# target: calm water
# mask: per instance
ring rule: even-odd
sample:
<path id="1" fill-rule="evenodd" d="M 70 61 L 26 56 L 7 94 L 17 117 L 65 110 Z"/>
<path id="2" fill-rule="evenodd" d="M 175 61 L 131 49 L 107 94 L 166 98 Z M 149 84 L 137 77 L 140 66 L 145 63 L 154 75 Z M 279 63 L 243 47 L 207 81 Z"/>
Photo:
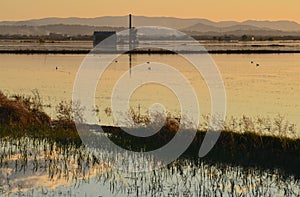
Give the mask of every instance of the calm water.
<path id="1" fill-rule="evenodd" d="M 144 173 L 125 174 L 114 170 L 104 163 L 94 163 L 90 152 L 83 147 L 77 148 L 70 146 L 66 147 L 67 151 L 57 147 L 46 140 L 37 141 L 33 139 L 24 138 L 18 139 L 0 139 L 1 166 L 0 171 L 0 194 L 14 196 L 24 195 L 29 196 L 38 196 L 42 194 L 46 196 L 93 196 L 97 195 L 108 196 L 112 195 L 121 196 L 185 196 L 209 196 L 221 194 L 225 196 L 241 195 L 246 196 L 283 196 L 288 193 L 291 197 L 299 195 L 299 182 L 291 177 L 285 180 L 278 173 L 238 167 L 211 165 L 203 163 L 196 165 L 188 161 L 182 164 L 174 164 L 170 167 Z M 238 117 L 242 115 L 253 116 L 265 116 L 274 117 L 279 113 L 286 116 L 287 120 L 300 125 L 299 111 L 300 89 L 299 79 L 300 69 L 300 54 L 276 54 L 262 55 L 212 55 L 223 77 L 227 96 L 227 115 Z M 48 113 L 55 117 L 54 107 L 62 100 L 71 100 L 73 85 L 77 71 L 84 58 L 84 55 L 13 55 L 1 54 L 0 59 L 0 89 L 8 95 L 17 94 L 31 94 L 31 89 L 38 89 L 45 104 L 51 104 L 52 108 L 46 108 Z M 149 62 L 147 70 L 132 70 L 130 81 L 143 72 L 164 77 L 172 78 L 172 73 L 163 73 L 153 62 L 161 62 L 172 66 L 182 73 L 191 83 L 196 90 L 202 115 L 210 112 L 210 98 L 207 88 L 203 79 L 188 62 L 178 56 L 172 55 L 132 55 L 132 67 L 145 62 Z M 99 82 L 96 94 L 96 104 L 100 110 L 100 117 L 102 124 L 113 124 L 112 118 L 106 116 L 104 109 L 110 106 L 111 102 L 112 89 L 122 74 L 129 69 L 128 55 L 120 57 L 110 65 Z M 179 110 L 178 101 L 173 92 L 160 85 L 154 84 L 149 84 L 137 88 L 130 100 L 130 104 L 136 111 L 140 105 L 141 113 L 145 113 L 152 104 L 158 102 L 164 105 L 167 110 L 176 114 Z M 123 155 L 115 158 L 118 162 L 123 162 Z M 173 81 L 178 87 L 186 88 L 179 84 Z M 261 65 L 256 68 L 256 62 Z"/>
<path id="2" fill-rule="evenodd" d="M 291 176 L 283 178 L 278 170 L 272 171 L 249 168 L 236 167 L 217 164 L 208 164 L 202 161 L 195 162 L 188 160 L 179 160 L 166 167 L 153 171 L 139 172 L 133 173 L 116 170 L 106 163 L 97 162 L 93 159 L 92 152 L 83 147 L 76 147 L 71 145 L 62 147 L 55 144 L 47 140 L 40 140 L 27 138 L 15 139 L 0 139 L 0 154 L 1 158 L 0 167 L 0 196 L 85 196 L 91 197 L 100 196 L 106 197 L 115 196 L 121 197 L 128 196 L 198 196 L 289 196 L 299 196 L 300 192 L 299 180 Z M 114 155 L 114 162 L 124 163 L 124 159 L 133 158 L 144 164 L 151 166 L 152 161 L 147 158 L 137 158 L 124 154 Z M 112 152 L 103 150 L 102 155 L 112 157 Z M 123 167 L 127 167 L 126 161 Z"/>
<path id="3" fill-rule="evenodd" d="M 232 54 L 228 55 L 211 55 L 219 69 L 223 79 L 226 90 L 227 100 L 227 116 L 233 116 L 238 117 L 245 115 L 253 117 L 260 116 L 266 116 L 273 117 L 279 114 L 283 115 L 292 123 L 300 125 L 299 113 L 300 109 L 299 103 L 300 97 L 300 54 L 252 54 L 248 55 L 242 54 Z M 52 108 L 45 110 L 54 117 L 54 106 L 62 100 L 71 100 L 74 80 L 79 67 L 84 59 L 84 55 L 26 55 L 0 54 L 0 89 L 5 93 L 9 95 L 14 94 L 30 94 L 32 89 L 38 89 L 42 96 L 44 104 L 51 104 Z M 200 110 L 202 114 L 208 114 L 211 106 L 209 92 L 203 79 L 187 61 L 176 55 L 132 55 L 132 67 L 142 63 L 149 62 L 149 69 L 140 72 L 147 72 L 151 75 L 161 75 L 161 77 L 167 77 L 172 78 L 172 73 L 161 73 L 160 69 L 155 66 L 154 62 L 160 62 L 173 66 L 189 80 L 196 91 L 199 101 Z M 137 110 L 139 105 L 141 113 L 145 113 L 153 103 L 160 103 L 164 105 L 167 111 L 178 113 L 180 108 L 177 97 L 167 88 L 157 84 L 149 84 L 141 87 L 137 88 L 130 99 L 130 105 Z M 101 78 L 97 89 L 96 98 L 96 104 L 100 110 L 100 117 L 102 124 L 111 124 L 112 120 L 105 115 L 104 109 L 111 106 L 111 100 L 112 90 L 117 81 L 129 68 L 128 55 L 123 55 L 110 65 Z M 139 71 L 133 71 L 131 77 L 132 81 L 139 73 Z M 255 66 L 257 62 L 261 65 L 259 67 Z"/>

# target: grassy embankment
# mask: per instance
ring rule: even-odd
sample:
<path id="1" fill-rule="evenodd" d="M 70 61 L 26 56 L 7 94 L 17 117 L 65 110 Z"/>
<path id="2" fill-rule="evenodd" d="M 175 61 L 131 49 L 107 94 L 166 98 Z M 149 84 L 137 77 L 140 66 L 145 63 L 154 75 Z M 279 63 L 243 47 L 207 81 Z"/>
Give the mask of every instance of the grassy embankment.
<path id="1" fill-rule="evenodd" d="M 254 121 L 250 118 L 244 117 L 239 120 L 231 119 L 230 124 L 226 124 L 215 146 L 203 160 L 215 163 L 227 163 L 233 165 L 239 165 L 247 167 L 257 167 L 265 169 L 279 169 L 285 174 L 291 174 L 300 178 L 300 139 L 295 137 L 290 137 L 295 130 L 294 125 L 286 123 L 281 116 L 272 122 L 268 119 L 259 118 Z M 81 141 L 72 118 L 71 104 L 66 102 L 62 102 L 56 107 L 57 115 L 57 119 L 51 119 L 47 114 L 43 112 L 43 105 L 37 91 L 33 91 L 33 96 L 28 97 L 15 95 L 10 98 L 0 93 L 0 138 L 20 138 L 25 136 L 42 139 L 46 138 L 59 144 L 64 145 L 80 145 Z M 109 133 L 109 138 L 115 143 L 125 148 L 132 150 L 152 150 L 162 146 L 170 141 L 176 133 L 177 127 L 176 121 L 169 119 L 165 124 L 155 135 L 145 138 L 140 138 L 131 136 L 117 127 L 102 127 L 105 133 Z M 197 132 L 195 139 L 182 157 L 197 158 L 199 148 L 203 140 L 206 133 L 205 126 Z"/>

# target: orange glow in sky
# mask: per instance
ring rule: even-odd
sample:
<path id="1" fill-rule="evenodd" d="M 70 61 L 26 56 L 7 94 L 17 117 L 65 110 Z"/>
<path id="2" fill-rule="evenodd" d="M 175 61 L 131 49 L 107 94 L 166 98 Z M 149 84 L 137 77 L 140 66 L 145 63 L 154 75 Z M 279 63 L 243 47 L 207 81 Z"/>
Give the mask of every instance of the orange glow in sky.
<path id="1" fill-rule="evenodd" d="M 152 16 L 169 16 L 183 18 L 205 18 L 216 21 L 232 20 L 241 21 L 250 19 L 257 20 L 292 20 L 300 23 L 300 0 L 250 0 L 248 1 L 240 0 L 160 0 L 0 0 L 0 20 L 22 20 L 49 17 L 86 17 L 84 18 L 103 16 L 114 16 L 127 15 L 129 12 L 135 15 Z"/>

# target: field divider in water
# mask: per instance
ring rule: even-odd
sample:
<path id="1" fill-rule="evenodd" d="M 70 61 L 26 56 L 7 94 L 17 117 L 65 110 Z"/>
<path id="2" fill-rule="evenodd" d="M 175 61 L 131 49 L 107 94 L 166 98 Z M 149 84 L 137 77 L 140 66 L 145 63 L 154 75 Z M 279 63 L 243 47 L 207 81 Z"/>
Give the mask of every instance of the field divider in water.
<path id="1" fill-rule="evenodd" d="M 291 53 L 300 53 L 300 50 L 267 50 L 269 49 L 263 50 L 219 50 L 197 51 L 176 51 L 176 52 L 159 49 L 139 49 L 141 50 L 136 50 L 128 52 L 129 51 L 94 51 L 91 53 L 97 54 L 110 54 L 115 53 L 136 54 L 174 54 L 178 53 L 185 54 L 204 54 L 208 53 L 213 54 L 270 54 Z M 0 50 L 0 54 L 87 54 L 92 52 L 90 51 L 92 50 L 85 50 L 87 49 L 79 50 L 42 50 L 28 49 L 30 50 L 24 49 L 20 49 L 16 50 Z"/>
<path id="2" fill-rule="evenodd" d="M 279 170 L 284 175 L 293 175 L 299 178 L 300 176 L 300 138 L 291 138 L 280 136 L 259 135 L 259 134 L 251 132 L 238 133 L 238 132 L 224 130 L 221 133 L 220 137 L 212 150 L 206 156 L 200 159 L 208 162 L 226 164 L 248 168 L 255 167 L 266 170 Z M 177 132 L 167 126 L 162 127 L 155 135 L 147 138 L 140 138 L 129 134 L 123 131 L 121 128 L 112 126 L 98 126 L 92 125 L 93 131 L 97 131 L 97 128 L 104 131 L 114 143 L 128 150 L 132 150 L 138 152 L 142 150 L 147 151 L 151 151 L 163 146 L 171 140 Z M 198 151 L 207 132 L 198 130 L 193 141 L 181 157 L 191 159 L 198 158 Z M 183 132 L 190 132 L 188 129 Z"/>

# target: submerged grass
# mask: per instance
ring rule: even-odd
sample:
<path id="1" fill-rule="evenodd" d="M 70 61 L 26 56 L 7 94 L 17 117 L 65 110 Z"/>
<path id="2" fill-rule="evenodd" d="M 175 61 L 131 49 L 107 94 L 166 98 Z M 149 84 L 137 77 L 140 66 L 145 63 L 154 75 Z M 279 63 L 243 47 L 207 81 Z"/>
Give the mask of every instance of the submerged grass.
<path id="1" fill-rule="evenodd" d="M 270 169 L 272 170 L 277 169 L 281 170 L 283 174 L 294 175 L 300 178 L 300 139 L 294 139 L 285 137 L 265 136 L 249 132 L 243 133 L 243 134 L 234 132 L 222 131 L 220 136 L 217 142 L 213 148 L 202 160 L 214 163 L 224 163 L 232 165 L 238 165 L 246 167 L 259 167 L 265 169 Z M 133 137 L 118 128 L 108 127 L 104 127 L 104 129 L 107 133 L 111 133 L 110 138 L 114 143 L 129 150 L 140 151 L 142 150 L 147 151 L 153 150 L 163 146 L 171 140 L 174 135 L 169 129 L 164 127 L 156 134 L 147 138 L 141 138 Z M 199 150 L 206 133 L 202 131 L 198 131 L 192 143 L 182 156 L 184 158 L 197 159 Z"/>
<path id="2" fill-rule="evenodd" d="M 108 166 L 98 161 L 89 150 L 82 146 L 78 147 L 70 145 L 61 147 L 51 141 L 39 139 L 37 140 L 30 138 L 25 137 L 18 139 L 0 139 L 0 194 L 11 196 L 49 196 L 84 196 L 84 194 L 77 192 L 89 184 L 95 184 L 95 188 L 87 195 L 97 196 L 102 194 L 96 188 L 107 188 L 113 194 L 124 196 L 273 196 L 277 195 L 282 196 L 299 196 L 300 192 L 299 181 L 293 177 L 286 178 L 282 177 L 278 171 L 263 171 L 256 168 L 245 169 L 240 167 L 221 164 L 212 164 L 198 160 L 182 159 L 174 162 L 168 165 L 164 168 L 146 172 L 136 172 L 130 173 L 113 170 Z M 125 155 L 119 155 L 117 159 L 122 161 Z M 34 178 L 42 182 L 29 182 Z M 47 177 L 48 183 L 43 181 L 43 177 Z M 22 177 L 28 178 L 24 184 Z M 65 188 L 58 186 L 65 183 Z M 51 189 L 46 189 L 49 185 Z"/>
<path id="3" fill-rule="evenodd" d="M 110 162 L 105 163 L 84 146 L 76 130 L 71 111 L 71 102 L 62 102 L 56 107 L 57 115 L 56 119 L 52 120 L 43 112 L 43 105 L 37 92 L 32 93 L 36 96 L 28 97 L 16 95 L 9 99 L 0 93 L 0 195 L 49 196 L 83 196 L 80 190 L 90 183 L 98 187 L 102 185 L 107 188 L 113 194 L 125 196 L 276 196 L 300 196 L 299 184 L 300 178 L 300 140 L 295 134 L 295 127 L 284 120 L 281 115 L 272 120 L 268 119 L 243 117 L 239 119 L 231 119 L 225 123 L 219 139 L 213 149 L 203 158 L 198 159 L 198 152 L 207 131 L 208 120 L 203 122 L 192 143 L 181 158 L 163 168 L 146 172 L 126 173 L 111 169 Z M 156 149 L 168 143 L 177 133 L 180 118 L 168 116 L 162 127 L 156 134 L 146 138 L 135 137 L 128 134 L 118 127 L 102 126 L 103 130 L 113 142 L 127 149 L 137 151 L 147 151 Z M 132 109 L 130 113 L 135 123 L 133 129 L 139 126 L 152 128 L 148 117 L 138 114 Z M 128 155 L 115 154 L 104 149 L 101 153 L 104 158 L 114 158 L 116 162 L 123 163 L 124 159 L 134 159 Z M 151 165 L 152 160 L 145 158 L 134 158 Z M 37 182 L 30 182 L 30 178 L 36 178 Z M 45 176 L 49 183 L 42 181 Z M 99 195 L 93 191 L 91 195 Z M 24 177 L 29 180 L 22 181 Z M 190 132 L 187 128 L 184 132 Z"/>

